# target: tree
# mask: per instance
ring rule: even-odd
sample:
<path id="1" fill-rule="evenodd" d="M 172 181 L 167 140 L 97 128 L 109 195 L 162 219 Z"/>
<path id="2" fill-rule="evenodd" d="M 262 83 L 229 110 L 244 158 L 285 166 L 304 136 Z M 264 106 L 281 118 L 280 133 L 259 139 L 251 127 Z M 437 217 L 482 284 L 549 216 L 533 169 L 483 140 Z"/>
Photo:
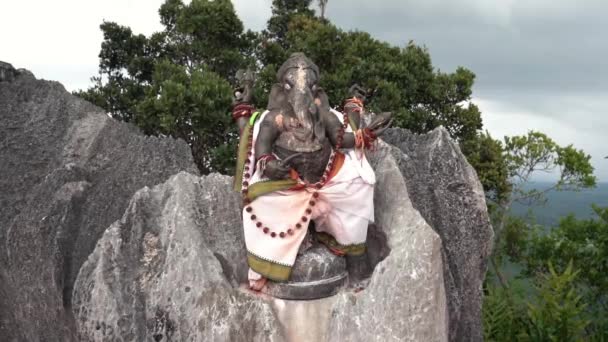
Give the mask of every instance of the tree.
<path id="1" fill-rule="evenodd" d="M 590 324 L 589 317 L 586 311 L 587 304 L 583 298 L 577 294 L 578 289 L 576 281 L 579 273 L 570 262 L 563 271 L 559 272 L 554 269 L 551 263 L 547 263 L 547 273 L 538 274 L 534 278 L 534 286 L 530 289 L 524 289 L 519 282 L 511 281 L 512 287 L 507 289 L 486 284 L 483 310 L 484 324 L 484 338 L 488 341 L 584 341 L 601 338 L 601 335 L 584 330 Z"/>
<path id="2" fill-rule="evenodd" d="M 584 313 L 586 305 L 576 293 L 575 282 L 579 271 L 574 271 L 571 261 L 561 274 L 555 271 L 551 263 L 547 264 L 549 273 L 541 277 L 537 286 L 538 294 L 538 302 L 528 304 L 527 321 L 527 327 L 522 339 L 532 341 L 585 341 L 585 328 L 589 323 L 586 319 Z"/>
<path id="3" fill-rule="evenodd" d="M 236 69 L 249 67 L 257 71 L 254 99 L 258 108 L 264 108 L 278 68 L 292 52 L 303 51 L 318 63 L 322 73 L 322 83 L 334 105 L 339 105 L 346 96 L 350 86 L 355 83 L 375 91 L 367 106 L 372 110 L 390 110 L 394 112 L 397 126 L 408 128 L 418 133 L 425 133 L 441 125 L 445 126 L 453 137 L 462 143 L 476 139 L 482 126 L 479 109 L 472 104 L 462 105 L 471 98 L 474 73 L 461 67 L 453 73 L 444 73 L 434 70 L 428 50 L 411 42 L 403 47 L 396 47 L 373 38 L 365 32 L 346 32 L 315 16 L 311 6 L 312 0 L 274 0 L 267 29 L 260 34 L 245 32 L 229 0 L 194 0 L 187 4 L 180 0 L 166 0 L 158 12 L 164 29 L 148 37 L 133 34 L 129 28 L 108 21 L 101 25 L 104 37 L 100 54 L 100 69 L 92 87 L 79 95 L 103 107 L 115 118 L 135 123 L 148 134 L 163 134 L 185 139 L 191 146 L 196 163 L 204 174 L 213 171 L 229 172 L 234 155 L 231 151 L 236 135 L 232 127 L 225 123 L 230 105 L 227 96 L 219 96 L 212 101 L 200 101 L 193 93 L 198 87 L 228 89 L 227 85 L 234 86 Z M 171 108 L 167 88 L 182 101 Z M 165 70 L 174 70 L 177 75 L 169 76 Z M 221 129 L 208 129 L 217 122 Z M 219 119 L 222 106 L 226 117 Z M 184 113 L 176 113 L 178 107 Z"/>
<path id="4" fill-rule="evenodd" d="M 602 208 L 594 206 L 595 217 L 578 221 L 572 214 L 561 219 L 558 225 L 548 232 L 535 230 L 531 235 L 525 247 L 525 251 L 519 260 L 523 267 L 523 274 L 530 277 L 552 271 L 546 265 L 554 265 L 556 271 L 563 272 L 572 264 L 578 271 L 575 282 L 585 302 L 589 303 L 588 312 L 593 319 L 587 330 L 590 335 L 599 335 L 603 333 L 603 338 L 608 338 L 608 318 L 605 314 L 608 310 L 608 261 L 608 208 Z"/>
<path id="5" fill-rule="evenodd" d="M 230 153 L 232 149 L 236 149 L 235 144 L 238 136 L 235 132 L 231 117 L 226 114 L 226 107 L 231 101 L 231 87 L 229 83 L 218 75 L 202 66 L 189 69 L 182 65 L 178 65 L 166 60 L 156 65 L 151 86 L 147 88 L 145 97 L 136 107 L 137 113 L 147 113 L 135 117 L 135 123 L 146 132 L 153 132 L 158 134 L 171 135 L 184 140 L 190 145 L 199 167 L 203 166 L 210 170 L 228 170 L 234 166 L 234 153 Z"/>
<path id="6" fill-rule="evenodd" d="M 325 19 L 325 14 L 326 8 L 328 1 L 329 0 L 318 0 L 318 4 L 320 11 L 320 15 L 321 19 Z"/>
<path id="7" fill-rule="evenodd" d="M 504 158 L 506 162 L 511 188 L 510 196 L 497 203 L 498 209 L 495 224 L 498 238 L 508 222 L 509 212 L 512 204 L 516 202 L 526 205 L 531 205 L 545 202 L 545 193 L 554 190 L 558 191 L 571 190 L 575 191 L 581 189 L 594 187 L 597 179 L 593 174 L 593 168 L 590 162 L 590 156 L 570 145 L 564 147 L 560 146 L 543 133 L 531 131 L 525 136 L 504 137 Z M 530 182 L 532 176 L 538 173 L 553 173 L 557 173 L 557 180 L 550 185 L 541 189 L 524 187 Z"/>
<path id="8" fill-rule="evenodd" d="M 231 82 L 237 70 L 253 63 L 254 45 L 257 41 L 257 35 L 251 32 L 243 32 L 243 26 L 229 0 L 194 0 L 186 5 L 180 0 L 167 0 L 158 11 L 164 30 L 148 37 L 133 34 L 130 28 L 106 21 L 100 25 L 105 38 L 101 45 L 99 75 L 94 79 L 94 85 L 86 91 L 77 94 L 107 110 L 114 117 L 138 125 L 146 134 L 169 135 L 183 139 L 191 146 L 194 159 L 202 173 L 215 171 L 228 172 L 235 157 L 232 152 L 237 136 L 235 128 L 227 114 L 231 101 Z"/>
<path id="9" fill-rule="evenodd" d="M 505 203 L 511 194 L 513 185 L 509 177 L 509 172 L 507 163 L 507 159 L 502 142 L 495 139 L 487 132 L 479 132 L 475 138 L 464 141 L 460 146 L 462 151 L 466 156 L 468 161 L 477 172 L 480 181 L 484 189 L 490 213 L 495 211 L 500 203 Z"/>
<path id="10" fill-rule="evenodd" d="M 510 214 L 511 205 L 516 202 L 529 205 L 541 203 L 545 200 L 545 195 L 548 191 L 575 190 L 593 187 L 596 181 L 590 161 L 590 156 L 570 145 L 564 147 L 560 146 L 543 133 L 531 131 L 527 135 L 510 137 L 505 137 L 504 142 L 497 146 L 502 145 L 502 154 L 500 161 L 506 169 L 507 191 L 506 195 L 498 196 L 494 198 L 488 197 L 495 234 L 495 252 L 491 258 L 491 262 L 498 278 L 502 285 L 506 287 L 506 282 L 501 273 L 499 264 L 504 251 L 518 251 L 514 246 L 520 246 L 525 243 L 529 226 L 520 220 L 512 218 Z M 525 187 L 530 181 L 533 174 L 556 172 L 558 179 L 548 187 L 541 189 L 534 188 L 530 189 Z"/>
<path id="11" fill-rule="evenodd" d="M 445 126 L 453 137 L 459 141 L 474 139 L 482 125 L 479 109 L 473 104 L 462 104 L 470 101 L 475 75 L 465 68 L 458 68 L 455 73 L 445 74 L 434 69 L 428 50 L 411 42 L 405 47 L 396 47 L 373 38 L 365 32 L 346 32 L 329 23 L 307 15 L 295 15 L 292 19 L 280 53 L 275 53 L 275 49 L 267 48 L 263 59 L 266 63 L 259 87 L 268 88 L 270 83 L 274 82 L 272 73 L 292 52 L 303 52 L 319 65 L 322 75 L 321 84 L 327 92 L 331 103 L 338 104 L 346 97 L 349 87 L 356 83 L 376 91 L 367 105 L 372 111 L 389 110 L 394 112 L 397 126 L 407 128 L 418 133 L 425 133 L 441 125 Z"/>
<path id="12" fill-rule="evenodd" d="M 314 12 L 310 7 L 313 0 L 273 0 L 272 5 L 272 14 L 267 24 L 267 28 L 263 35 L 284 48 L 287 48 L 285 40 L 289 29 L 289 24 L 295 16 L 299 16 L 314 17 Z"/>

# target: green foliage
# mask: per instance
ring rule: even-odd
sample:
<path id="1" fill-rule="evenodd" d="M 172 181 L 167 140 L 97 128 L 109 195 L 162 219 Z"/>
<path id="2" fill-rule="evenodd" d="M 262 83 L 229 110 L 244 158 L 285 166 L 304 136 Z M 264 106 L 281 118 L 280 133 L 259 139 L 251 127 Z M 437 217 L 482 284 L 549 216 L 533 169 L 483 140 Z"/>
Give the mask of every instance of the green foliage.
<path id="1" fill-rule="evenodd" d="M 502 231 L 502 239 L 499 240 L 499 244 L 495 246 L 497 253 L 496 257 L 500 259 L 503 256 L 507 256 L 511 262 L 518 262 L 523 258 L 527 251 L 527 247 L 530 243 L 530 237 L 537 228 L 529 223 L 525 218 L 512 216 L 508 216 Z"/>
<path id="2" fill-rule="evenodd" d="M 608 318 L 606 314 L 608 310 L 608 262 L 608 208 L 593 207 L 597 217 L 586 220 L 578 220 L 571 215 L 561 219 L 559 224 L 548 233 L 534 232 L 527 243 L 525 255 L 520 258 L 526 276 L 532 276 L 536 274 L 549 272 L 546 266 L 549 262 L 559 271 L 568 269 L 570 262 L 579 270 L 575 281 L 579 289 L 579 293 L 584 296 L 586 302 L 590 303 L 587 310 L 594 319 L 587 330 L 596 335 L 604 332 L 604 337 L 608 339 Z"/>
<path id="3" fill-rule="evenodd" d="M 147 134 L 166 135 L 184 139 L 191 147 L 195 161 L 203 174 L 214 171 L 230 172 L 234 159 L 236 133 L 228 112 L 231 102 L 231 89 L 230 82 L 238 69 L 252 63 L 254 50 L 252 46 L 258 37 L 252 32 L 243 32 L 243 26 L 229 0 L 194 0 L 186 5 L 180 0 L 166 0 L 158 12 L 165 29 L 148 37 L 133 34 L 130 28 L 110 22 L 104 22 L 101 26 L 104 37 L 100 53 L 99 77 L 93 78 L 94 85 L 84 93 L 79 91 L 79 95 L 107 110 L 113 117 L 136 124 Z"/>
<path id="4" fill-rule="evenodd" d="M 488 290 L 484 299 L 484 310 L 491 310 L 486 315 L 487 333 L 497 337 L 496 331 L 513 331 L 513 326 L 498 326 L 496 322 L 502 311 L 521 311 L 519 299 L 527 297 L 531 304 L 526 313 L 527 320 L 516 326 L 521 340 L 530 341 L 575 341 L 579 340 L 592 341 L 608 341 L 608 280 L 605 276 L 608 272 L 608 208 L 593 207 L 597 217 L 579 221 L 572 215 L 562 218 L 558 226 L 547 231 L 547 228 L 531 225 L 526 218 L 509 218 L 505 227 L 505 237 L 497 248 L 496 259 L 508 254 L 511 261 L 522 267 L 520 278 L 524 281 L 535 283 L 537 287 L 524 297 L 518 290 L 511 287 L 513 280 L 509 281 L 509 286 L 492 289 L 491 282 L 487 282 Z M 502 310 L 506 304 L 515 306 Z M 511 300 L 502 306 L 501 301 Z"/>
<path id="5" fill-rule="evenodd" d="M 596 179 L 593 175 L 593 168 L 590 162 L 590 156 L 585 154 L 582 150 L 577 150 L 571 145 L 561 147 L 546 135 L 539 132 L 530 131 L 526 136 L 505 137 L 505 156 L 509 172 L 509 176 L 515 184 L 513 191 L 514 200 L 521 201 L 540 201 L 545 192 L 553 189 L 560 190 L 575 190 L 595 186 Z M 559 170 L 559 179 L 552 188 L 540 191 L 535 189 L 527 191 L 520 185 L 529 181 L 531 176 L 537 172 L 550 172 Z"/>
<path id="6" fill-rule="evenodd" d="M 514 290 L 515 286 L 511 286 L 509 290 L 486 284 L 484 301 L 482 311 L 484 339 L 489 342 L 513 341 L 515 336 L 517 336 L 523 332 L 525 321 L 521 319 L 526 316 L 526 307 L 523 298 L 523 292 Z M 516 283 L 511 284 L 516 285 Z"/>
<path id="7" fill-rule="evenodd" d="M 533 279 L 535 286 L 531 289 L 525 289 L 525 282 L 510 280 L 508 288 L 497 287 L 488 282 L 486 284 L 483 309 L 484 337 L 487 341 L 575 341 L 600 340 L 603 335 L 585 330 L 590 322 L 588 313 L 585 309 L 587 305 L 582 296 L 578 295 L 577 280 L 578 273 L 570 262 L 562 273 L 558 273 L 550 263 L 546 265 L 548 272 L 539 274 Z"/>
<path id="8" fill-rule="evenodd" d="M 571 145 L 564 147 L 560 146 L 543 133 L 531 131 L 526 135 L 509 137 L 505 137 L 503 144 L 495 143 L 496 147 L 490 151 L 495 162 L 490 170 L 499 170 L 506 173 L 506 196 L 495 196 L 496 201 L 492 201 L 492 196 L 488 197 L 493 205 L 491 216 L 495 232 L 495 250 L 493 263 L 502 258 L 501 253 L 505 252 L 513 258 L 517 258 L 528 233 L 530 225 L 509 218 L 511 205 L 515 202 L 530 204 L 543 203 L 547 192 L 553 190 L 576 190 L 595 186 L 596 179 L 590 161 L 590 156 L 579 150 L 574 149 Z M 529 188 L 525 186 L 535 173 L 558 171 L 558 181 L 544 189 Z M 502 156 L 498 157 L 496 151 L 502 145 Z M 488 137 L 484 140 L 492 142 L 492 138 Z M 485 174 L 494 174 L 486 169 Z"/>
<path id="9" fill-rule="evenodd" d="M 272 5 L 272 15 L 268 22 L 267 29 L 264 33 L 267 39 L 270 39 L 280 47 L 285 48 L 287 43 L 285 41 L 287 35 L 289 31 L 289 24 L 294 17 L 299 15 L 303 16 L 312 17 L 314 16 L 314 11 L 310 7 L 312 0 L 273 0 Z"/>
<path id="10" fill-rule="evenodd" d="M 526 321 L 516 329 L 518 334 L 512 333 L 513 325 L 487 330 L 491 336 L 499 336 L 494 330 L 505 331 L 523 341 L 576 341 L 582 338 L 595 338 L 606 324 L 596 318 L 585 332 L 588 323 L 583 316 L 592 311 L 602 310 L 595 302 L 587 301 L 594 304 L 585 310 L 585 305 L 581 304 L 581 296 L 594 288 L 591 280 L 586 277 L 587 272 L 597 272 L 602 263 L 583 259 L 577 255 L 594 238 L 590 236 L 581 237 L 580 243 L 567 243 L 563 245 L 574 248 L 567 251 L 560 248 L 564 241 L 564 231 L 556 230 L 547 235 L 539 233 L 541 228 L 531 223 L 530 219 L 510 216 L 510 207 L 515 202 L 529 205 L 543 203 L 547 192 L 553 190 L 577 190 L 595 186 L 595 179 L 589 156 L 571 146 L 561 147 L 545 134 L 531 131 L 527 135 L 506 137 L 502 143 L 494 140 L 488 135 L 480 136 L 478 144 L 471 143 L 463 144 L 463 149 L 479 172 L 485 189 L 496 189 L 488 194 L 490 212 L 495 232 L 495 247 L 491 261 L 505 297 L 513 296 L 500 266 L 504 265 L 505 257 L 525 269 L 524 276 L 531 280 L 540 278 L 540 286 L 531 298 L 535 298 L 528 311 Z M 558 179 L 551 185 L 543 189 L 531 188 L 527 185 L 535 173 L 557 171 Z M 496 313 L 502 312 L 496 301 L 496 293 L 489 291 L 486 300 L 497 307 Z M 573 226 L 574 217 L 562 221 L 567 225 Z M 572 228 L 571 233 L 577 236 L 580 227 Z M 579 272 L 574 272 L 570 259 L 574 261 Z M 562 274 L 548 267 L 552 262 Z M 552 258 L 557 251 L 560 257 Z M 517 305 L 512 300 L 509 305 Z M 510 308 L 516 311 L 521 308 Z M 493 320 L 493 315 L 487 318 Z"/>
<path id="11" fill-rule="evenodd" d="M 608 262 L 608 208 L 593 207 L 597 217 L 586 220 L 578 220 L 572 215 L 562 218 L 558 226 L 553 229 L 547 234 L 541 234 L 537 233 L 532 236 L 525 260 L 525 264 L 528 274 L 543 270 L 543 266 L 550 261 L 559 269 L 565 269 L 569 260 L 573 260 L 574 264 L 579 268 L 581 273 L 579 279 L 589 286 L 599 295 L 607 296 L 604 301 L 608 299 Z"/>
<path id="12" fill-rule="evenodd" d="M 137 106 L 137 113 L 146 113 L 135 118 L 135 123 L 147 133 L 170 135 L 183 139 L 191 146 L 196 163 L 205 170 L 226 170 L 234 164 L 235 158 L 234 153 L 226 155 L 225 149 L 236 149 L 236 143 L 238 135 L 230 116 L 226 115 L 226 108 L 231 102 L 231 88 L 228 82 L 213 72 L 203 67 L 198 67 L 188 72 L 186 67 L 174 64 L 169 61 L 158 62 L 155 68 L 152 84 L 146 91 L 146 97 Z"/>
<path id="13" fill-rule="evenodd" d="M 474 104 L 466 104 L 471 97 L 475 74 L 461 67 L 453 73 L 444 73 L 434 70 L 428 50 L 411 42 L 406 47 L 396 47 L 373 38 L 365 32 L 345 32 L 324 19 L 316 17 L 309 0 L 273 0 L 272 15 L 265 30 L 259 34 L 243 31 L 243 26 L 229 0 L 194 0 L 187 4 L 180 0 L 166 0 L 159 10 L 160 20 L 165 29 L 148 37 L 134 34 L 131 29 L 111 22 L 104 22 L 101 26 L 104 37 L 101 49 L 99 74 L 89 90 L 77 94 L 107 110 L 113 117 L 136 124 L 149 134 L 163 134 L 185 139 L 191 146 L 196 162 L 203 173 L 214 171 L 229 172 L 233 158 L 234 131 L 226 127 L 230 104 L 224 94 L 210 101 L 203 101 L 193 93 L 204 88 L 207 95 L 228 89 L 227 84 L 234 85 L 234 76 L 238 68 L 250 67 L 257 71 L 257 80 L 254 90 L 254 100 L 257 108 L 264 108 L 278 68 L 292 52 L 304 52 L 319 65 L 322 75 L 321 83 L 329 95 L 332 104 L 339 105 L 346 96 L 350 86 L 355 83 L 376 91 L 368 106 L 374 111 L 389 110 L 395 113 L 396 125 L 420 133 L 425 133 L 441 125 L 445 126 L 453 137 L 462 143 L 478 139 L 478 131 L 482 126 L 479 109 Z M 502 174 L 496 173 L 487 177 L 489 186 Z M 222 104 L 226 118 L 219 118 Z"/>
<path id="14" fill-rule="evenodd" d="M 317 63 L 322 73 L 321 85 L 325 88 L 332 104 L 339 104 L 346 97 L 349 86 L 355 83 L 377 91 L 368 105 L 373 111 L 390 110 L 394 112 L 397 126 L 407 128 L 418 133 L 425 133 L 441 125 L 445 126 L 453 137 L 459 141 L 474 139 L 482 125 L 479 109 L 474 104 L 462 105 L 471 98 L 474 74 L 467 69 L 458 68 L 455 73 L 448 74 L 437 71 L 433 68 L 430 56 L 427 50 L 411 42 L 403 48 L 393 46 L 373 38 L 365 32 L 346 32 L 325 21 L 307 16 L 295 16 L 291 21 L 285 43 L 285 54 L 272 57 L 267 56 L 268 66 L 277 67 L 290 53 L 300 51 L 305 53 Z M 260 86 L 268 87 L 268 83 Z"/>
<path id="15" fill-rule="evenodd" d="M 491 137 L 488 132 L 481 132 L 473 139 L 469 139 L 461 144 L 462 151 L 467 157 L 468 162 L 472 165 L 477 172 L 480 181 L 489 200 L 488 204 L 491 212 L 494 212 L 498 203 L 504 203 L 511 194 L 512 184 L 509 178 L 509 172 L 506 160 L 506 156 L 503 152 L 503 146 L 502 142 Z"/>
<path id="16" fill-rule="evenodd" d="M 523 340 L 534 341 L 585 341 L 585 328 L 589 323 L 584 316 L 585 305 L 581 300 L 581 296 L 576 294 L 575 282 L 578 272 L 574 270 L 570 262 L 562 274 L 558 274 L 553 267 L 549 262 L 548 266 L 549 272 L 541 278 L 538 287 L 538 303 L 529 303 L 527 327 Z"/>

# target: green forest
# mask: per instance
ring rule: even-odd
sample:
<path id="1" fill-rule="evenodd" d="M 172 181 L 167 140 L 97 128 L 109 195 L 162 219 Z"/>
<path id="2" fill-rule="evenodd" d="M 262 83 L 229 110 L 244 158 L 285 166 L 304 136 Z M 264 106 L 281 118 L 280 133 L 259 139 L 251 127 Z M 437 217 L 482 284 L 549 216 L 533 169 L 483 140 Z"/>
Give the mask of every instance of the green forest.
<path id="1" fill-rule="evenodd" d="M 273 0 L 271 17 L 262 32 L 246 31 L 230 0 L 196 0 L 186 3 L 181 0 L 166 0 L 158 11 L 164 29 L 149 36 L 133 33 L 131 29 L 114 22 L 102 22 L 103 40 L 99 57 L 99 73 L 93 77 L 91 88 L 75 93 L 103 108 L 117 119 L 133 123 L 147 134 L 180 138 L 187 142 L 202 174 L 216 172 L 231 174 L 234 170 L 238 132 L 229 114 L 238 70 L 249 68 L 255 72 L 254 103 L 257 108 L 264 108 L 278 68 L 294 52 L 303 52 L 318 64 L 322 76 L 320 85 L 326 90 L 331 104 L 340 104 L 347 96 L 351 85 L 358 84 L 374 92 L 365 105 L 371 111 L 391 111 L 395 118 L 393 125 L 423 134 L 439 126 L 445 127 L 475 169 L 484 188 L 488 207 L 495 233 L 494 249 L 484 287 L 484 333 L 486 341 L 608 341 L 608 207 L 592 206 L 593 215 L 583 218 L 570 215 L 552 220 L 549 227 L 538 224 L 532 215 L 522 215 L 526 208 L 544 203 L 549 193 L 562 193 L 594 188 L 597 182 L 589 155 L 572 145 L 561 146 L 543 132 L 529 131 L 526 135 L 497 138 L 485 131 L 479 108 L 470 102 L 475 78 L 474 71 L 461 67 L 450 73 L 442 72 L 433 66 L 429 52 L 424 46 L 411 42 L 404 46 L 394 46 L 360 31 L 343 31 L 323 16 L 327 0 Z M 543 172 L 552 172 L 558 176 L 552 183 L 531 183 L 535 176 Z"/>

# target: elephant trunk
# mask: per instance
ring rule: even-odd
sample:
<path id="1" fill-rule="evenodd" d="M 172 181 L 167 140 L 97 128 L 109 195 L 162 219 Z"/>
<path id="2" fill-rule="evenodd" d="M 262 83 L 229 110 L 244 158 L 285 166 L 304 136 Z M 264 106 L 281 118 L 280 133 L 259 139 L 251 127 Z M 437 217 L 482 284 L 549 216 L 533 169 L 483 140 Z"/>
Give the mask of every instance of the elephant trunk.
<path id="1" fill-rule="evenodd" d="M 301 125 L 301 138 L 306 139 L 310 139 L 314 132 L 315 123 L 319 120 L 318 109 L 316 103 L 315 105 L 314 97 L 310 88 L 306 86 L 306 82 L 297 82 L 288 94 L 287 99 Z"/>

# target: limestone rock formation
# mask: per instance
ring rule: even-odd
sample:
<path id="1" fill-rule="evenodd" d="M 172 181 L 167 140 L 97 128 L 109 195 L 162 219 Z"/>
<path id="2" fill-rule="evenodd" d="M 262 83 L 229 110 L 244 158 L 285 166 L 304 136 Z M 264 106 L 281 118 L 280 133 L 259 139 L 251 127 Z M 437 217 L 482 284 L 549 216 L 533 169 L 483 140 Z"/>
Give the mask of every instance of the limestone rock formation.
<path id="1" fill-rule="evenodd" d="M 382 138 L 387 142 L 399 148 L 405 157 L 399 163 L 399 167 L 407 184 L 408 193 L 413 205 L 440 236 L 443 244 L 444 275 L 446 283 L 450 322 L 450 341 L 483 341 L 482 331 L 481 310 L 483 294 L 482 285 L 493 244 L 493 231 L 489 222 L 483 189 L 475 171 L 465 159 L 458 146 L 450 139 L 447 131 L 441 127 L 424 135 L 415 135 L 403 129 L 392 129 Z"/>
<path id="2" fill-rule="evenodd" d="M 93 249 L 106 228 L 122 216 L 132 195 L 142 187 L 164 182 L 168 177 L 182 170 L 197 173 L 188 146 L 182 141 L 166 138 L 147 137 L 131 125 L 119 122 L 109 117 L 99 108 L 68 93 L 60 83 L 38 80 L 28 71 L 15 69 L 7 63 L 0 63 L 0 244 L 0 339 L 4 341 L 67 341 L 75 339 L 75 327 L 71 311 L 71 293 L 78 270 Z"/>
<path id="3" fill-rule="evenodd" d="M 416 341 L 447 341 L 448 327 L 446 298 L 443 277 L 440 238 L 412 206 L 396 160 L 403 154 L 396 148 L 385 144 L 377 153 L 379 157 L 375 164 L 378 182 L 375 198 L 377 222 L 385 232 L 391 253 L 379 263 L 367 288 L 357 293 L 347 288 L 335 297 L 310 301 L 286 301 L 248 294 L 231 286 L 227 280 L 235 276 L 233 268 L 220 267 L 225 264 L 246 268 L 242 240 L 242 228 L 237 222 L 240 212 L 237 195 L 231 191 L 231 177 L 215 175 L 198 177 L 185 173 L 178 174 L 162 185 L 139 191 L 132 200 L 122 219 L 111 226 L 105 233 L 94 252 L 81 269 L 74 291 L 73 304 L 80 338 L 84 340 L 140 340 L 157 335 L 160 341 L 182 340 L 189 336 L 200 341 L 389 341 L 394 339 Z M 235 236 L 233 241 L 208 238 L 222 235 Z M 158 316 L 165 317 L 160 330 L 155 324 Z M 295 318 L 293 312 L 301 312 Z"/>
<path id="4" fill-rule="evenodd" d="M 4 62 L 0 61 L 0 82 L 4 81 L 8 82 L 13 80 L 19 72 L 15 70 L 11 64 Z"/>
<path id="5" fill-rule="evenodd" d="M 284 341 L 280 326 L 269 304 L 239 291 L 230 285 L 231 269 L 223 269 L 219 259 L 223 259 L 228 265 L 241 264 L 246 260 L 230 260 L 228 254 L 244 251 L 241 236 L 218 243 L 209 237 L 229 231 L 240 234 L 238 223 L 227 227 L 226 222 L 236 223 L 240 211 L 235 202 L 238 196 L 231 192 L 230 177 L 215 175 L 200 178 L 187 173 L 180 173 L 163 184 L 150 189 L 145 188 L 136 193 L 123 217 L 107 229 L 94 251 L 82 268 L 75 286 L 73 301 L 80 341 L 141 341 L 152 338 L 157 341 Z"/>
<path id="6" fill-rule="evenodd" d="M 473 170 L 443 127 L 425 135 L 416 135 L 394 128 L 369 156 L 378 178 L 374 197 L 376 222 L 369 230 L 369 259 L 376 268 L 364 291 L 345 288 L 333 297 L 308 301 L 289 301 L 252 294 L 238 287 L 247 277 L 246 255 L 240 216 L 240 197 L 231 190 L 232 178 L 215 174 L 198 177 L 188 147 L 181 141 L 143 136 L 135 127 L 111 119 L 98 108 L 67 93 L 59 83 L 36 80 L 32 74 L 0 63 L 0 244 L 0 335 L 3 341 L 41 340 L 48 341 L 184 341 L 481 341 L 481 287 L 493 237 L 480 184 Z"/>
<path id="7" fill-rule="evenodd" d="M 419 213 L 412 205 L 413 200 L 409 198 L 407 184 L 399 169 L 399 165 L 406 157 L 396 148 L 381 142 L 375 152 L 371 156 L 370 161 L 376 173 L 377 182 L 374 197 L 376 224 L 386 234 L 390 253 L 387 258 L 377 264 L 368 287 L 359 294 L 344 293 L 337 301 L 333 309 L 330 332 L 328 341 L 448 341 L 448 320 L 441 254 L 441 240 Z"/>

